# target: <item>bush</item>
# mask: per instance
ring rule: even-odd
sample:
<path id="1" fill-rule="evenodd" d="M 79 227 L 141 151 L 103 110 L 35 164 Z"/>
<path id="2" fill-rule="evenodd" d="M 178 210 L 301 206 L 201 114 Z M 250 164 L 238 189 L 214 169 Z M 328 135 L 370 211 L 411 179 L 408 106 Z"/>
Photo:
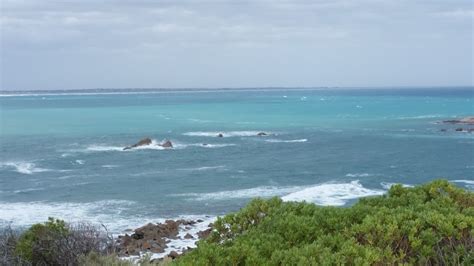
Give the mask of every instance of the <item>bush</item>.
<path id="1" fill-rule="evenodd" d="M 113 250 L 113 239 L 107 233 L 102 231 L 98 227 L 85 223 L 72 224 L 70 225 L 61 220 L 50 218 L 48 221 L 42 224 L 36 224 L 32 226 L 27 230 L 23 232 L 16 243 L 15 252 L 20 258 L 34 265 L 77 265 L 79 257 L 90 252 L 96 252 L 102 254 L 106 254 Z"/>
<path id="2" fill-rule="evenodd" d="M 428 184 L 413 188 L 405 188 L 399 185 L 392 187 L 387 195 L 360 199 L 358 203 L 349 208 L 322 207 L 307 203 L 283 202 L 277 198 L 267 200 L 255 199 L 239 212 L 220 218 L 215 222 L 213 233 L 206 241 L 201 241 L 196 249 L 179 258 L 176 262 L 179 265 L 311 265 L 327 264 L 332 265 L 388 264 L 465 265 L 474 265 L 474 194 L 454 186 L 446 181 L 434 181 Z"/>

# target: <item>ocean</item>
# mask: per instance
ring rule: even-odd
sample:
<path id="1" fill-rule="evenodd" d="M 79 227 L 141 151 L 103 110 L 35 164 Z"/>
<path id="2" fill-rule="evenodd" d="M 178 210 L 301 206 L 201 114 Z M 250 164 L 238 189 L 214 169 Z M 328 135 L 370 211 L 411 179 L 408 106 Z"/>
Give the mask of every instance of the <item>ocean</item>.
<path id="1" fill-rule="evenodd" d="M 285 200 L 309 201 L 320 205 L 347 206 L 366 196 L 383 195 L 394 182 L 410 186 L 441 178 L 447 179 L 461 187 L 474 191 L 474 133 L 454 131 L 461 126 L 438 123 L 443 120 L 474 115 L 474 88 L 383 88 L 377 89 L 347 88 L 290 89 L 164 90 L 104 90 L 82 91 L 2 92 L 0 96 L 0 226 L 22 227 L 44 221 L 50 216 L 71 221 L 86 221 L 104 224 L 116 232 L 169 218 L 198 217 L 210 218 L 237 210 L 254 197 L 281 197 Z M 152 145 L 124 151 L 124 147 L 131 145 L 146 137 L 153 139 Z M 165 149 L 156 144 L 169 139 L 175 148 Z M 267 136 L 257 136 L 262 131 Z"/>

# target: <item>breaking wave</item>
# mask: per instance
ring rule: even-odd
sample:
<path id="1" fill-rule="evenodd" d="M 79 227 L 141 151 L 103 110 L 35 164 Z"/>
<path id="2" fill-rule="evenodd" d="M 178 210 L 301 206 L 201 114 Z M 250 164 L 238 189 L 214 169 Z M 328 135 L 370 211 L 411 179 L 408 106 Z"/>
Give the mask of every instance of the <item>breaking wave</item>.
<path id="1" fill-rule="evenodd" d="M 327 183 L 305 188 L 296 192 L 294 192 L 282 197 L 283 201 L 302 201 L 311 202 L 320 205 L 343 206 L 350 200 L 368 196 L 382 195 L 386 192 L 384 190 L 370 189 L 363 187 L 358 180 L 348 183 Z"/>
<path id="2" fill-rule="evenodd" d="M 258 197 L 266 198 L 275 196 L 279 196 L 285 201 L 305 201 L 314 203 L 320 205 L 325 205 L 340 206 L 344 205 L 350 200 L 368 196 L 380 195 L 385 194 L 386 190 L 370 189 L 363 187 L 358 180 L 348 183 L 328 183 L 311 186 L 293 186 L 289 187 L 267 186 L 262 186 L 253 188 L 245 189 L 222 191 L 207 193 L 191 193 L 175 194 L 174 196 L 186 197 L 190 200 L 208 201 L 213 200 L 221 200 L 242 199 Z"/>
<path id="3" fill-rule="evenodd" d="M 381 182 L 380 184 L 383 188 L 388 190 L 393 186 L 397 184 L 401 184 L 400 183 L 395 183 L 385 182 Z M 402 187 L 415 187 L 412 185 L 406 184 L 402 184 L 401 183 Z"/>
<path id="4" fill-rule="evenodd" d="M 307 139 L 299 139 L 289 140 L 273 139 L 267 139 L 264 141 L 272 143 L 300 143 L 307 142 Z"/>
<path id="5" fill-rule="evenodd" d="M 205 137 L 216 137 L 220 134 L 222 134 L 224 138 L 225 137 L 242 137 L 257 136 L 259 132 L 260 133 L 265 131 L 207 131 L 201 132 L 203 131 L 198 131 L 196 132 L 187 132 L 182 134 L 186 136 Z M 270 133 L 265 133 L 270 135 L 272 134 Z"/>
<path id="6" fill-rule="evenodd" d="M 22 174 L 26 174 L 30 175 L 36 173 L 42 172 L 53 171 L 54 170 L 37 167 L 35 163 L 29 162 L 3 162 L 5 163 L 0 163 L 0 168 L 4 168 L 13 170 L 14 171 Z"/>
<path id="7" fill-rule="evenodd" d="M 349 177 L 357 177 L 355 178 L 363 177 L 367 177 L 372 176 L 372 174 L 366 173 L 349 173 L 344 176 Z"/>

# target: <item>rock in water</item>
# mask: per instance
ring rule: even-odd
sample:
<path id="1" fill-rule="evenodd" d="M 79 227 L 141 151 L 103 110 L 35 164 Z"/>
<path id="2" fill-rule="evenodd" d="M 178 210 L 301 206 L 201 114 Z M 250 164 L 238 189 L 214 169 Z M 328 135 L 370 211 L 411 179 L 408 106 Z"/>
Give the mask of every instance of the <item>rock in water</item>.
<path id="1" fill-rule="evenodd" d="M 268 134 L 264 132 L 260 132 L 256 135 L 259 136 L 268 136 Z"/>
<path id="2" fill-rule="evenodd" d="M 224 136 L 222 135 L 224 134 L 220 133 L 216 136 L 222 138 Z"/>
<path id="3" fill-rule="evenodd" d="M 173 145 L 171 141 L 167 140 L 162 143 L 158 145 L 165 148 L 173 148 Z"/>
<path id="4" fill-rule="evenodd" d="M 123 150 L 127 150 L 138 147 L 142 146 L 146 146 L 151 144 L 152 142 L 153 141 L 149 138 L 145 138 L 136 143 L 130 146 L 125 147 Z"/>
<path id="5" fill-rule="evenodd" d="M 474 125 L 474 116 L 469 116 L 471 117 L 466 117 L 461 119 L 447 120 L 443 121 L 443 123 L 458 124 L 463 124 Z"/>

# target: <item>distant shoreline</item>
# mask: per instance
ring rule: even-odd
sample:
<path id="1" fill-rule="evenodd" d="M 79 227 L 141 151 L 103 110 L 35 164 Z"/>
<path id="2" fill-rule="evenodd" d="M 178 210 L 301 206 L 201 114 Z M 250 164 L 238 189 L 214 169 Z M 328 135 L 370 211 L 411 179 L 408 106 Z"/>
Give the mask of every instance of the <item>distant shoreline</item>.
<path id="1" fill-rule="evenodd" d="M 474 93 L 474 86 L 442 86 L 398 87 L 394 86 L 372 87 L 339 87 L 257 87 L 233 88 L 116 88 L 78 89 L 73 89 L 69 90 L 65 89 L 37 90 L 0 90 L 0 97 L 25 96 L 54 96 L 69 95 L 73 96 L 88 95 L 119 95 L 123 94 L 127 95 L 142 94 L 178 93 L 204 93 L 227 92 L 235 92 L 258 91 L 264 92 L 291 91 L 380 91 L 403 90 L 425 90 L 429 91 L 450 90 L 472 90 Z"/>

